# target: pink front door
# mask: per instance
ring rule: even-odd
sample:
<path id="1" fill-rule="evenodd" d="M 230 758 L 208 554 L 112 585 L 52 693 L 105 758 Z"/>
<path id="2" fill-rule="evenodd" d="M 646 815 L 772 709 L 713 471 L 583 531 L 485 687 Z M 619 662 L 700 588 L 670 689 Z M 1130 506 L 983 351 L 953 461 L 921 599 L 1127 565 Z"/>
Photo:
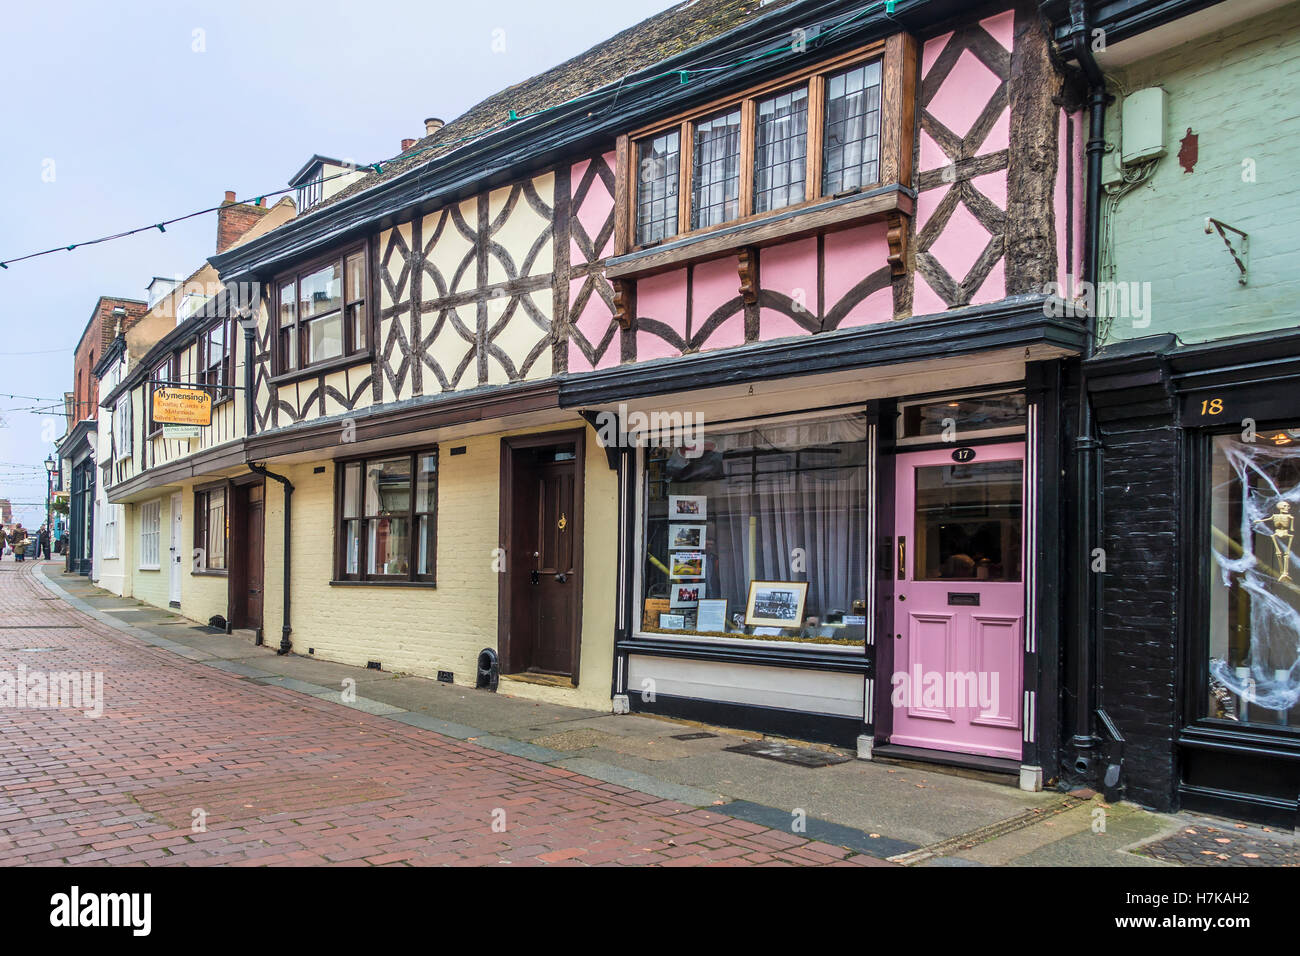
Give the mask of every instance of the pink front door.
<path id="1" fill-rule="evenodd" d="M 894 645 L 894 671 L 890 688 L 894 719 L 890 743 L 1012 759 L 1021 757 L 1021 695 L 1024 636 L 1023 502 L 1024 448 L 1023 442 L 899 454 L 897 459 Z"/>

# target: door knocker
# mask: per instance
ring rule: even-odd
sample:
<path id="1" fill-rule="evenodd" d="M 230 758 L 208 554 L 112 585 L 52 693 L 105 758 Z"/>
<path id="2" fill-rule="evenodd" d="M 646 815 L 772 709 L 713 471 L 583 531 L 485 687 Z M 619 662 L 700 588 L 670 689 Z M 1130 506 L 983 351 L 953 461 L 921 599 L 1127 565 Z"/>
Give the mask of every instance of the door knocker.
<path id="1" fill-rule="evenodd" d="M 558 529 L 562 532 L 566 529 L 567 525 L 567 518 L 563 512 L 557 524 Z"/>

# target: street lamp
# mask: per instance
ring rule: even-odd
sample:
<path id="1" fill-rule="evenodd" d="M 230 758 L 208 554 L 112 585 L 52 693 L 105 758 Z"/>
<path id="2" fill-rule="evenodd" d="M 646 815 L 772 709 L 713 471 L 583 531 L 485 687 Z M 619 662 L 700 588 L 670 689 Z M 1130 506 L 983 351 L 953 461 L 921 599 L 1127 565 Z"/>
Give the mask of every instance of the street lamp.
<path id="1" fill-rule="evenodd" d="M 48 455 L 44 463 L 47 473 L 46 532 L 45 559 L 50 561 L 54 532 L 52 518 L 52 482 L 56 464 L 52 455 Z"/>

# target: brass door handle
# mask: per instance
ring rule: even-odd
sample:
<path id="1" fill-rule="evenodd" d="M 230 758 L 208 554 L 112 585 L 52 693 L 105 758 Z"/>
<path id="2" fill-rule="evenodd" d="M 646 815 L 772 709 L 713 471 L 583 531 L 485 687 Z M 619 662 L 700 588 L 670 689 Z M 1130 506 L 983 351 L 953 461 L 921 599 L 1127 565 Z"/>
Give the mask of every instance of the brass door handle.
<path id="1" fill-rule="evenodd" d="M 902 580 L 906 579 L 906 540 L 905 536 L 899 536 L 898 541 L 898 578 Z"/>

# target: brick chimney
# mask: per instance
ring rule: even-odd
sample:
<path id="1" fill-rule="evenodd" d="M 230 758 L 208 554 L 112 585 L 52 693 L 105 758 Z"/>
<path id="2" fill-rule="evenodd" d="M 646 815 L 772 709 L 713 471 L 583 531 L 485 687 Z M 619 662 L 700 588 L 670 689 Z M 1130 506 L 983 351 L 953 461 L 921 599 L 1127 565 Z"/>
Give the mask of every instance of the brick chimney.
<path id="1" fill-rule="evenodd" d="M 236 203 L 236 192 L 227 190 L 221 207 L 217 212 L 218 224 L 216 251 L 219 255 L 232 246 L 256 223 L 267 210 L 263 204 Z"/>
<path id="2" fill-rule="evenodd" d="M 409 138 L 405 138 L 401 140 L 401 152 L 405 152 L 413 147 L 417 140 Z"/>

